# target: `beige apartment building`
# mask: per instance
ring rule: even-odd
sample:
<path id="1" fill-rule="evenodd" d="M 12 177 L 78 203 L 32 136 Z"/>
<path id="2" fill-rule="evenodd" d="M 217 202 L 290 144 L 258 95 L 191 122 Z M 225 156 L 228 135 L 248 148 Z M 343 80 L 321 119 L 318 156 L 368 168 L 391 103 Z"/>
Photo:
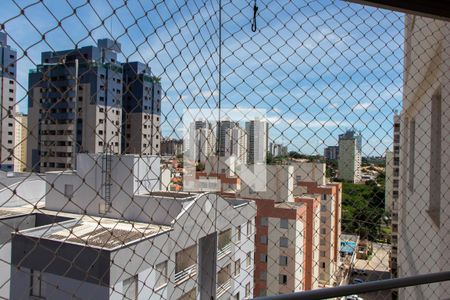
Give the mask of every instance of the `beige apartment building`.
<path id="1" fill-rule="evenodd" d="M 22 172 L 26 170 L 27 162 L 27 148 L 28 124 L 28 119 L 27 115 L 16 113 L 15 118 L 15 131 L 14 164 L 14 171 L 18 172 Z"/>
<path id="2" fill-rule="evenodd" d="M 403 277 L 450 270 L 450 213 L 449 191 L 450 181 L 450 170 L 448 166 L 450 159 L 450 78 L 448 72 L 450 68 L 450 23 L 418 16 L 405 15 L 405 42 L 403 102 L 403 110 L 401 114 L 400 163 L 399 232 L 398 253 L 397 257 L 399 277 Z M 399 289 L 399 299 L 405 300 L 426 299 L 443 299 L 449 297 L 450 281 Z"/>

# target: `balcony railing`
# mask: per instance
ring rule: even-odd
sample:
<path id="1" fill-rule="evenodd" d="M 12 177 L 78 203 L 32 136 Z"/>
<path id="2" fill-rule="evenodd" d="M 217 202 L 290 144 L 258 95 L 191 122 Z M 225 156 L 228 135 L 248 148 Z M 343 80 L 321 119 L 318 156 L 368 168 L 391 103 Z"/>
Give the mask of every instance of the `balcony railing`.
<path id="1" fill-rule="evenodd" d="M 231 243 L 228 244 L 224 246 L 220 249 L 218 249 L 217 256 L 218 259 L 220 259 L 224 257 L 229 253 L 231 253 Z"/>
<path id="2" fill-rule="evenodd" d="M 439 282 L 450 281 L 450 271 L 448 272 L 432 273 L 400 278 L 381 280 L 373 281 L 357 284 L 340 286 L 331 288 L 327 288 L 287 294 L 278 295 L 267 297 L 259 297 L 258 300 L 267 300 L 271 299 L 280 300 L 288 300 L 292 299 L 301 300 L 310 300 L 334 298 L 339 297 L 376 292 L 426 284 Z"/>
<path id="3" fill-rule="evenodd" d="M 197 271 L 196 265 L 193 265 L 175 274 L 175 283 L 178 284 L 187 279 L 192 277 L 196 275 L 196 271 Z"/>
<path id="4" fill-rule="evenodd" d="M 223 294 L 231 288 L 231 279 L 228 279 L 227 281 L 219 285 L 218 284 L 217 291 L 217 298 L 221 297 Z"/>

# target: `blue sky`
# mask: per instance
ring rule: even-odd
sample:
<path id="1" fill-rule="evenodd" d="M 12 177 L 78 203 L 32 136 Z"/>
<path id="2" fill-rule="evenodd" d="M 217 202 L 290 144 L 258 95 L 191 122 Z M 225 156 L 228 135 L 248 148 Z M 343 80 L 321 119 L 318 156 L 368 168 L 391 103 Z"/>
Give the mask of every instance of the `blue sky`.
<path id="1" fill-rule="evenodd" d="M 392 143 L 392 111 L 401 109 L 403 58 L 403 14 L 337 1 L 258 1 L 259 13 L 257 20 L 258 30 L 254 34 L 250 29 L 253 1 L 222 0 L 222 23 L 221 106 L 227 108 L 250 108 L 265 109 L 274 126 L 270 129 L 271 138 L 303 153 L 322 153 L 324 146 L 336 144 L 338 134 L 353 127 L 363 133 L 363 151 L 365 155 L 381 155 Z M 28 70 L 39 64 L 41 51 L 69 49 L 94 44 L 98 38 L 116 38 L 122 45 L 121 60 L 138 60 L 149 64 L 154 74 L 160 76 L 165 94 L 162 105 L 162 126 L 163 136 L 181 135 L 181 119 L 186 108 L 217 108 L 219 103 L 219 1 L 197 0 L 184 1 L 92 0 L 88 3 L 84 0 L 63 1 L 59 0 L 5 0 L 0 15 L 0 22 L 5 24 L 11 45 L 18 50 L 18 98 L 20 110 L 26 111 L 26 92 L 28 84 Z"/>

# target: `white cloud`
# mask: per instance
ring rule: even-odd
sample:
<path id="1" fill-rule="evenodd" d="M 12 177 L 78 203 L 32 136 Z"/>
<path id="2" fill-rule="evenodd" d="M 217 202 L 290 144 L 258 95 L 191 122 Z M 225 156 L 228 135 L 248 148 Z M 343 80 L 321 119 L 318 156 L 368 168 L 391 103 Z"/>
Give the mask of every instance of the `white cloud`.
<path id="1" fill-rule="evenodd" d="M 367 111 L 373 108 L 373 103 L 369 102 L 362 102 L 353 106 L 353 111 L 359 111 L 363 110 Z"/>

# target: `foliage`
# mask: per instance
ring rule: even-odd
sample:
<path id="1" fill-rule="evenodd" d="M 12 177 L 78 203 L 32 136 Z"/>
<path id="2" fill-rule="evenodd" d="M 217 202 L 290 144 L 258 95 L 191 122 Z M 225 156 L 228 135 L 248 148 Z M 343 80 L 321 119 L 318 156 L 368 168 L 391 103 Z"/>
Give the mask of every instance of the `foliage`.
<path id="1" fill-rule="evenodd" d="M 204 171 L 205 169 L 205 164 L 201 162 L 198 162 L 196 165 L 196 171 L 199 172 Z"/>
<path id="2" fill-rule="evenodd" d="M 364 184 L 343 183 L 343 200 L 342 204 L 343 208 L 342 213 L 342 228 L 343 232 L 359 234 L 362 239 L 366 238 L 372 241 L 376 240 L 382 237 L 383 233 L 381 229 L 381 224 L 385 215 L 384 206 L 385 197 L 384 190 L 384 184 L 378 184 L 379 179 L 379 175 L 375 181 L 368 181 Z"/>

